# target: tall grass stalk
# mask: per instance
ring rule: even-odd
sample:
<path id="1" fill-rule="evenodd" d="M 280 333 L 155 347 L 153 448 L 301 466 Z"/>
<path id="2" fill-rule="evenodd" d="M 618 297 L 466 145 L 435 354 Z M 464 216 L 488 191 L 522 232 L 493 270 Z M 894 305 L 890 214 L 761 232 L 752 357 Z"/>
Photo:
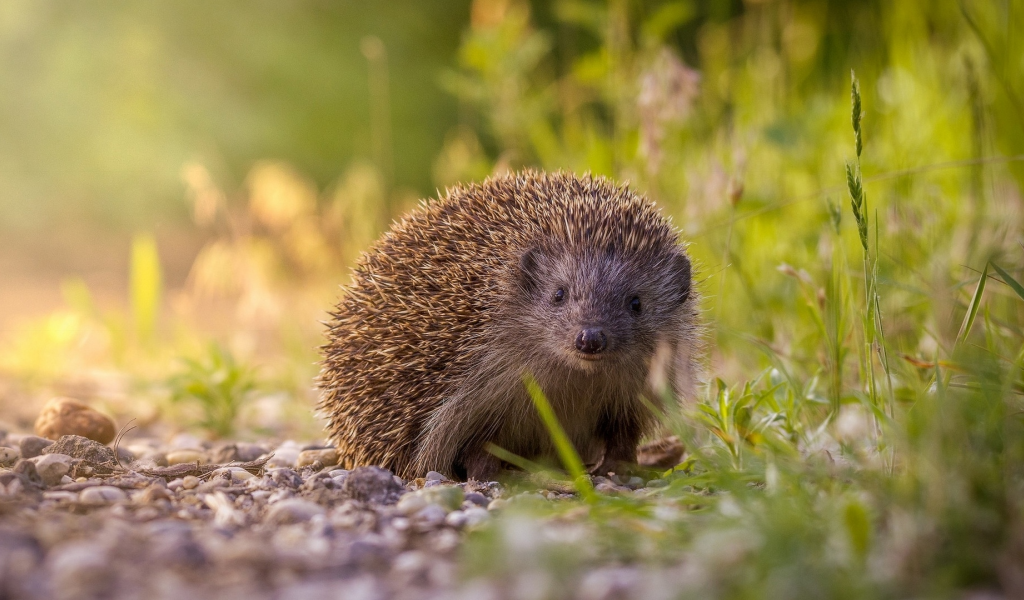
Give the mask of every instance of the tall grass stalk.
<path id="1" fill-rule="evenodd" d="M 875 257 L 872 257 L 869 244 L 869 220 L 867 212 L 867 199 L 864 191 L 860 159 L 863 148 L 863 140 L 861 124 L 862 104 L 859 83 L 854 72 L 851 71 L 852 126 L 854 131 L 856 156 L 855 160 L 846 164 L 847 185 L 851 198 L 851 207 L 857 226 L 858 235 L 862 250 L 862 264 L 864 281 L 865 307 L 862 323 L 864 342 L 861 353 L 862 369 L 867 382 L 870 401 L 873 407 L 880 410 L 891 421 L 893 414 L 894 396 L 881 322 L 880 299 L 877 289 L 878 221 L 877 212 L 875 218 Z M 873 354 L 876 349 L 887 381 L 888 397 L 883 401 L 880 397 L 874 371 L 874 361 Z M 876 447 L 881 452 L 886 448 L 881 423 L 875 416 Z M 891 471 L 891 454 L 886 460 Z"/>

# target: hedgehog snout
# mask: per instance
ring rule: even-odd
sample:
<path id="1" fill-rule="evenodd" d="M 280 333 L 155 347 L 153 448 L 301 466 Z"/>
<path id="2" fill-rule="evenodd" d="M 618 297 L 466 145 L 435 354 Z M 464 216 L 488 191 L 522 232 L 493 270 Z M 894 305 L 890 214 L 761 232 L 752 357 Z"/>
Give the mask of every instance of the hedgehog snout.
<path id="1" fill-rule="evenodd" d="M 575 345 L 576 349 L 585 354 L 594 355 L 598 354 L 605 350 L 607 346 L 607 337 L 603 329 L 595 327 L 590 328 L 584 328 L 577 336 L 575 340 Z"/>

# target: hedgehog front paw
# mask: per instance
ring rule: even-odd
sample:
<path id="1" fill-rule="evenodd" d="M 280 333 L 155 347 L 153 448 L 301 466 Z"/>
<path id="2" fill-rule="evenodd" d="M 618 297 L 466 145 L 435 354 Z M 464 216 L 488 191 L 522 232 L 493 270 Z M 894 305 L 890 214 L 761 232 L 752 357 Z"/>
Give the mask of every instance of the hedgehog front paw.
<path id="1" fill-rule="evenodd" d="M 495 480 L 501 468 L 501 461 L 495 456 L 483 450 L 481 450 L 467 458 L 465 465 L 467 478 L 482 482 L 490 482 Z"/>
<path id="2" fill-rule="evenodd" d="M 642 468 L 634 461 L 605 457 L 599 464 L 590 471 L 591 475 L 600 476 L 623 475 L 631 475 Z"/>

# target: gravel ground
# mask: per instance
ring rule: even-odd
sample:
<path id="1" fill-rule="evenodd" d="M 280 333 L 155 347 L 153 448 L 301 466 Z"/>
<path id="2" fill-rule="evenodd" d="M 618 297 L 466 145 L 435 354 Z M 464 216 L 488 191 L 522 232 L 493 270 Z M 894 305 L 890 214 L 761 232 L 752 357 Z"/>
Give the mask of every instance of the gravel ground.
<path id="1" fill-rule="evenodd" d="M 479 597 L 479 590 L 460 586 L 454 559 L 467 531 L 483 527 L 507 501 L 499 483 L 453 483 L 437 473 L 406 482 L 375 466 L 348 471 L 325 466 L 337 461 L 332 449 L 289 442 L 265 445 L 240 443 L 212 446 L 183 435 L 164 445 L 154 440 L 136 441 L 116 453 L 109 447 L 78 436 L 64 436 L 55 443 L 32 435 L 0 435 L 0 599 L 154 598 L 339 598 L 354 599 Z M 621 490 L 643 486 L 643 480 L 627 481 L 600 480 L 598 489 Z M 544 492 L 545 497 L 569 497 L 565 490 Z"/>

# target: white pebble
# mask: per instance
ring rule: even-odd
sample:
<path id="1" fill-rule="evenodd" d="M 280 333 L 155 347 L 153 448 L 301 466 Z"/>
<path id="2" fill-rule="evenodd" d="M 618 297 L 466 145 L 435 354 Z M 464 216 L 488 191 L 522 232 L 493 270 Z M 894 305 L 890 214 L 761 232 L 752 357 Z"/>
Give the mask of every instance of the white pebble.
<path id="1" fill-rule="evenodd" d="M 431 504 L 418 511 L 415 515 L 416 520 L 425 525 L 438 525 L 445 521 L 446 515 L 445 509 L 436 504 Z"/>
<path id="2" fill-rule="evenodd" d="M 167 453 L 166 457 L 168 465 L 172 465 L 191 463 L 207 464 L 209 459 L 205 452 L 197 449 L 181 449 L 172 451 Z"/>
<path id="3" fill-rule="evenodd" d="M 5 466 L 12 465 L 17 461 L 20 456 L 20 452 L 16 449 L 7 447 L 0 447 L 0 466 Z"/>
<path id="4" fill-rule="evenodd" d="M 43 493 L 43 499 L 59 501 L 74 501 L 78 499 L 78 494 L 67 491 L 47 491 Z"/>
<path id="5" fill-rule="evenodd" d="M 410 492 L 403 495 L 398 502 L 396 506 L 397 510 L 403 514 L 410 515 L 417 513 L 428 505 L 428 502 L 420 495 L 414 492 Z"/>
<path id="6" fill-rule="evenodd" d="M 212 478 L 224 478 L 225 473 L 230 473 L 232 481 L 241 481 L 255 477 L 254 475 L 244 469 L 237 467 L 222 467 L 212 472 Z"/>
<path id="7" fill-rule="evenodd" d="M 464 512 L 460 510 L 455 510 L 448 514 L 445 519 L 445 522 L 452 527 L 460 528 L 464 526 L 466 522 L 466 516 Z"/>
<path id="8" fill-rule="evenodd" d="M 464 511 L 465 526 L 471 528 L 476 526 L 489 520 L 490 516 L 488 510 L 480 507 L 474 507 Z"/>
<path id="9" fill-rule="evenodd" d="M 72 457 L 62 454 L 46 454 L 30 459 L 35 465 L 36 470 L 45 485 L 50 486 L 59 484 L 64 476 L 69 472 L 71 465 Z"/>
<path id="10" fill-rule="evenodd" d="M 124 491 L 119 488 L 111 486 L 97 486 L 87 488 L 80 493 L 80 501 L 85 504 L 94 504 L 96 505 L 127 500 L 127 496 Z"/>
<path id="11" fill-rule="evenodd" d="M 309 501 L 298 498 L 296 498 L 279 501 L 269 511 L 266 518 L 268 523 L 277 524 L 285 524 L 298 523 L 310 520 L 314 515 L 321 515 L 325 512 L 324 508 L 317 504 Z"/>

